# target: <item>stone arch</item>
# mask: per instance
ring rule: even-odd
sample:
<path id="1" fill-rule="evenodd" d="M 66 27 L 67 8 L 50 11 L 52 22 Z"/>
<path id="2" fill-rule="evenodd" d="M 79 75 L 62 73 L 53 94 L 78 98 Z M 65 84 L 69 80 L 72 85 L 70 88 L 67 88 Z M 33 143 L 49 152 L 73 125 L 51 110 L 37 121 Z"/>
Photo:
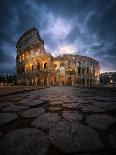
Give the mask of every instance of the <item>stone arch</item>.
<path id="1" fill-rule="evenodd" d="M 57 64 L 54 64 L 54 68 L 56 69 L 57 68 Z"/>
<path id="2" fill-rule="evenodd" d="M 82 79 L 82 85 L 85 85 L 85 79 Z"/>
<path id="3" fill-rule="evenodd" d="M 47 69 L 47 63 L 48 62 L 44 63 L 44 69 Z"/>
<path id="4" fill-rule="evenodd" d="M 45 75 L 44 80 L 44 86 L 47 86 L 47 77 Z"/>
<path id="5" fill-rule="evenodd" d="M 32 63 L 31 67 L 31 71 L 35 70 L 34 69 L 34 65 Z"/>
<path id="6" fill-rule="evenodd" d="M 70 77 L 68 77 L 67 83 L 68 85 L 72 85 L 72 78 Z"/>
<path id="7" fill-rule="evenodd" d="M 77 80 L 77 84 L 80 85 L 81 85 L 81 79 L 79 77 Z"/>
<path id="8" fill-rule="evenodd" d="M 36 69 L 39 70 L 40 70 L 41 65 L 39 61 L 36 61 Z"/>
<path id="9" fill-rule="evenodd" d="M 87 86 L 89 83 L 89 79 L 87 79 Z"/>
<path id="10" fill-rule="evenodd" d="M 38 78 L 37 84 L 39 87 L 40 83 L 40 78 Z"/>
<path id="11" fill-rule="evenodd" d="M 84 76 L 85 72 L 85 67 L 82 67 L 82 73 Z"/>
<path id="12" fill-rule="evenodd" d="M 62 87 L 65 83 L 64 82 L 64 78 L 61 78 L 60 80 L 61 82 Z"/>
<path id="13" fill-rule="evenodd" d="M 81 61 L 78 61 L 77 64 L 79 66 L 81 66 Z"/>
<path id="14" fill-rule="evenodd" d="M 81 72 L 81 67 L 78 67 L 78 73 L 80 76 Z"/>

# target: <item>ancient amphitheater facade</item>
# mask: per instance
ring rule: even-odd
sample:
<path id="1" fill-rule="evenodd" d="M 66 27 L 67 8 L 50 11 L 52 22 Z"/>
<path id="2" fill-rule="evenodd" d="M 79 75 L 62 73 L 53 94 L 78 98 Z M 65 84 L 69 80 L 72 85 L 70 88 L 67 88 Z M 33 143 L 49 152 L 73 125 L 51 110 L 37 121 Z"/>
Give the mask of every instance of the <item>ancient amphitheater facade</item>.
<path id="1" fill-rule="evenodd" d="M 44 48 L 44 40 L 42 40 L 38 31 L 36 28 L 32 28 L 23 34 L 19 39 L 16 46 L 17 50 L 16 64 L 17 82 L 20 85 L 33 85 L 37 86 L 42 85 L 40 86 L 47 85 L 47 86 L 54 85 L 82 85 L 87 86 L 85 85 L 99 84 L 99 75 L 100 71 L 99 62 L 94 59 L 85 56 L 75 55 L 66 54 L 62 56 L 53 57 L 50 53 L 46 53 L 45 49 Z"/>

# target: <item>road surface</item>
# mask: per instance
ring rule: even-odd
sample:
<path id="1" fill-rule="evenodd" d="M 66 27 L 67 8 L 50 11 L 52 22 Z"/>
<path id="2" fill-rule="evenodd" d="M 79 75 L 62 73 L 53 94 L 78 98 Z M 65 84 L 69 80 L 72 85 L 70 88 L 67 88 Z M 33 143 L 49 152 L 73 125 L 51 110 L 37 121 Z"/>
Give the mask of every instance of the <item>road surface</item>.
<path id="1" fill-rule="evenodd" d="M 71 87 L 52 87 L 44 89 L 29 92 L 21 93 L 0 98 L 0 152 L 4 155 L 55 155 L 64 155 L 68 154 L 81 155 L 106 155 L 111 153 L 115 154 L 116 150 L 116 93 L 109 91 L 94 89 L 81 88 Z"/>

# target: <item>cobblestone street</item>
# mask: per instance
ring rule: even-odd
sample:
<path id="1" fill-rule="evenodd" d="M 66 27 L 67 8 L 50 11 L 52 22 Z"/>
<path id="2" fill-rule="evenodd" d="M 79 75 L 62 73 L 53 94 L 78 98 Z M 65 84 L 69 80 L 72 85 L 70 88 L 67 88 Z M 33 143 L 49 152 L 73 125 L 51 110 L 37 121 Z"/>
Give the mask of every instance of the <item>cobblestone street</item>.
<path id="1" fill-rule="evenodd" d="M 41 89 L 28 92 L 20 93 L 3 97 L 0 97 L 0 154 L 3 155 L 63 155 L 67 154 L 82 155 L 108 155 L 111 153 L 116 154 L 116 92 L 101 90 L 85 88 L 67 87 L 51 87 L 49 88 Z"/>

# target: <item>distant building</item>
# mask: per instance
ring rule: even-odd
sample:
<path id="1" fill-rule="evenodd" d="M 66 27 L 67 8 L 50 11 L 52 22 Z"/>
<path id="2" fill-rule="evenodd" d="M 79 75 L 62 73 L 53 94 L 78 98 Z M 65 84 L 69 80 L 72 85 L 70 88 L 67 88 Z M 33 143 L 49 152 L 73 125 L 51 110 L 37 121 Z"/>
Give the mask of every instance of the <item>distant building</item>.
<path id="1" fill-rule="evenodd" d="M 8 85 L 12 83 L 12 84 L 16 84 L 16 75 L 14 74 L 1 74 L 0 77 L 0 85 Z"/>
<path id="2" fill-rule="evenodd" d="M 100 83 L 103 84 L 107 84 L 116 85 L 116 72 L 104 72 L 106 73 L 101 73 L 100 76 Z"/>
<path id="3" fill-rule="evenodd" d="M 100 69 L 99 62 L 89 57 L 83 56 L 78 55 L 66 54 L 62 56 L 53 57 L 51 54 L 46 53 L 45 49 L 44 48 L 44 41 L 45 40 L 41 39 L 39 32 L 36 28 L 32 28 L 23 34 L 19 39 L 16 46 L 17 50 L 16 63 L 17 83 L 21 85 L 84 85 L 99 84 L 99 77 Z"/>

